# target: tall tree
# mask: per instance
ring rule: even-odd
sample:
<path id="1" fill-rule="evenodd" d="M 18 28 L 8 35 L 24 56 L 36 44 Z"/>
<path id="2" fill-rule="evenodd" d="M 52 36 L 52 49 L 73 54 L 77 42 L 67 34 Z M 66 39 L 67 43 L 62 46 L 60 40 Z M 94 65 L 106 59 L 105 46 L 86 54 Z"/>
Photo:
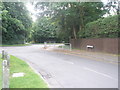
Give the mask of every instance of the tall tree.
<path id="1" fill-rule="evenodd" d="M 29 14 L 25 6 L 22 2 L 3 2 L 3 7 L 2 11 L 5 11 L 3 12 L 2 13 L 2 36 L 3 44 L 11 44 L 24 43 L 24 42 L 27 38 L 30 31 L 30 27 L 32 26 L 32 21 L 29 16 Z"/>
<path id="2" fill-rule="evenodd" d="M 43 10 L 42 15 L 44 16 L 49 16 L 53 19 L 53 22 L 56 21 L 59 23 L 60 27 L 61 27 L 60 32 L 58 35 L 60 35 L 60 38 L 62 34 L 63 39 L 67 38 L 68 39 L 70 37 L 77 39 L 77 34 L 80 30 L 84 30 L 84 26 L 88 23 L 102 17 L 106 12 L 106 10 L 102 9 L 103 7 L 103 3 L 101 2 L 85 2 L 87 3 L 83 2 L 81 3 L 75 2 L 66 2 L 62 3 L 38 3 L 37 5 L 39 8 L 38 9 L 42 8 Z M 50 13 L 47 13 L 47 15 L 46 14 L 46 12 L 48 12 Z"/>

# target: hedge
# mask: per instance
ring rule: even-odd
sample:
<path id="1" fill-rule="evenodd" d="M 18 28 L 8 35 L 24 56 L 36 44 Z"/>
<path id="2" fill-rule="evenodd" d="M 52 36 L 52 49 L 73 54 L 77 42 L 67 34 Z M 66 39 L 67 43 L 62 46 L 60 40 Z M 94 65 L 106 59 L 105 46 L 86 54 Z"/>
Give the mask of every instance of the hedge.
<path id="1" fill-rule="evenodd" d="M 118 15 L 113 15 L 115 16 L 111 16 L 104 18 L 99 19 L 96 21 L 91 22 L 87 24 L 86 25 L 84 29 L 84 30 L 79 31 L 79 37 L 82 38 L 105 38 L 103 37 L 110 38 L 115 38 L 120 37 L 120 30 L 118 26 Z"/>

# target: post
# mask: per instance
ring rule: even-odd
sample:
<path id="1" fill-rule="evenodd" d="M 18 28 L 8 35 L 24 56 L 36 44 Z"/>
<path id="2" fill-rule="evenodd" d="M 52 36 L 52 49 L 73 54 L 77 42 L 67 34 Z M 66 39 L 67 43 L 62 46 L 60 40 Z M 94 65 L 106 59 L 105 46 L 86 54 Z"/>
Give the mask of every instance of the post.
<path id="1" fill-rule="evenodd" d="M 55 47 L 55 40 L 54 42 L 54 49 Z"/>
<path id="2" fill-rule="evenodd" d="M 4 55 L 4 59 L 7 60 L 7 56 L 8 54 L 5 50 Z"/>
<path id="3" fill-rule="evenodd" d="M 4 89 L 5 88 L 9 88 L 9 70 L 7 62 L 7 60 L 3 60 L 3 79 L 2 88 Z"/>
<path id="4" fill-rule="evenodd" d="M 5 59 L 5 52 L 6 51 L 2 50 L 2 59 Z"/>
<path id="5" fill-rule="evenodd" d="M 44 49 L 48 48 L 47 47 L 47 42 L 44 42 Z"/>
<path id="6" fill-rule="evenodd" d="M 70 42 L 70 51 L 72 51 L 72 46 Z"/>
<path id="7" fill-rule="evenodd" d="M 7 65 L 9 69 L 10 61 L 10 55 L 7 54 L 6 58 L 7 62 Z"/>
<path id="8" fill-rule="evenodd" d="M 62 40 L 63 45 L 62 46 L 63 51 L 64 50 L 64 46 L 65 42 L 63 41 Z"/>
<path id="9" fill-rule="evenodd" d="M 62 49 L 64 49 L 64 45 L 62 45 Z"/>

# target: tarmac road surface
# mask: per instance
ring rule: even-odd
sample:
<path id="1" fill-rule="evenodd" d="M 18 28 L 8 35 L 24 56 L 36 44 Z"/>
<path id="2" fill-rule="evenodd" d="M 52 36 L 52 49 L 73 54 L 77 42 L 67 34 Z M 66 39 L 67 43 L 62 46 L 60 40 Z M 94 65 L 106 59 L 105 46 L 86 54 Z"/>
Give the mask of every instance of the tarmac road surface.
<path id="1" fill-rule="evenodd" d="M 43 45 L 30 45 L 32 46 L 27 46 L 9 47 L 0 47 L 0 53 L 2 49 L 6 50 L 9 54 L 16 56 L 24 60 L 36 71 L 42 75 L 42 76 L 52 89 L 53 88 L 118 88 L 118 66 L 119 65 L 102 62 L 97 61 L 93 60 L 89 60 L 88 58 L 79 57 L 71 55 L 67 55 L 62 53 L 49 51 L 41 49 L 42 46 L 43 48 Z"/>

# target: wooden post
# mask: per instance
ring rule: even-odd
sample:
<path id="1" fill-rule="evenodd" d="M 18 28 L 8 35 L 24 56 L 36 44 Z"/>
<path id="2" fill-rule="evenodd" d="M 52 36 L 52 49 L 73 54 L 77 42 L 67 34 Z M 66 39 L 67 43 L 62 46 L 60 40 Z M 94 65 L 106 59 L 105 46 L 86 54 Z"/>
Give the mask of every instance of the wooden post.
<path id="1" fill-rule="evenodd" d="M 6 51 L 2 50 L 2 59 L 5 59 L 5 52 Z"/>
<path id="2" fill-rule="evenodd" d="M 7 60 L 3 60 L 3 79 L 2 88 L 4 89 L 5 88 L 9 88 L 9 70 L 7 62 Z"/>
<path id="3" fill-rule="evenodd" d="M 62 45 L 62 49 L 64 49 L 64 45 Z"/>
<path id="4" fill-rule="evenodd" d="M 62 46 L 63 51 L 64 50 L 64 46 L 65 42 L 63 41 L 62 40 L 63 45 Z"/>
<path id="5" fill-rule="evenodd" d="M 10 61 L 10 55 L 7 54 L 6 58 L 7 62 L 7 65 L 9 69 Z"/>
<path id="6" fill-rule="evenodd" d="M 70 42 L 70 51 L 72 51 L 72 46 Z"/>
<path id="7" fill-rule="evenodd" d="M 4 55 L 4 59 L 7 60 L 7 56 L 8 54 L 5 50 Z"/>

